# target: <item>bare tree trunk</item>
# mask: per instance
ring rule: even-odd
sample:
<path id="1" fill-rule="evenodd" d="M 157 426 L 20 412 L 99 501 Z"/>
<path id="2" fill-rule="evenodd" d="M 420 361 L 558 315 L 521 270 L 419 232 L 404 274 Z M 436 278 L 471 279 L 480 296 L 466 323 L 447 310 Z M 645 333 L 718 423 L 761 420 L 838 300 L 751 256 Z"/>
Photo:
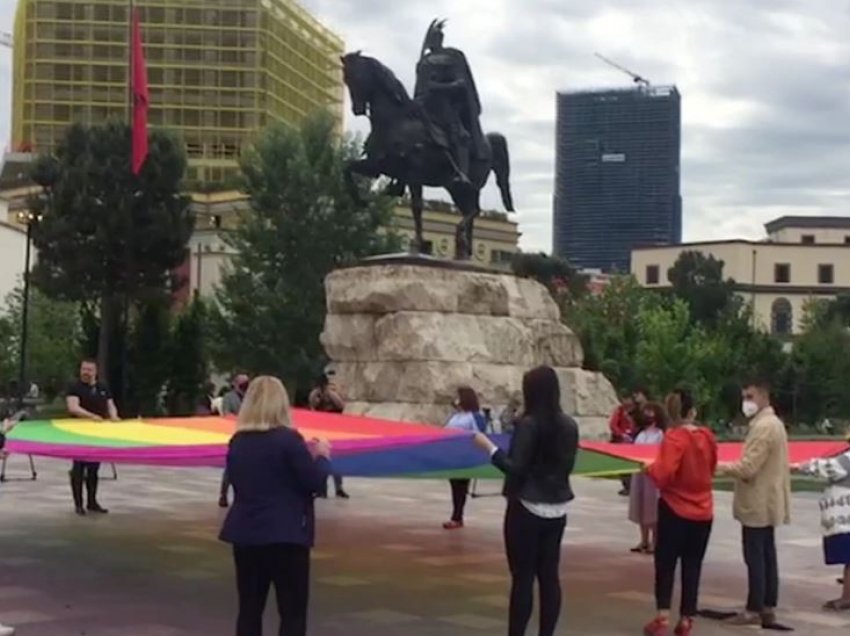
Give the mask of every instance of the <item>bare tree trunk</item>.
<path id="1" fill-rule="evenodd" d="M 97 360 L 100 378 L 104 381 L 107 381 L 109 377 L 110 367 L 109 368 L 111 338 L 113 325 L 114 305 L 114 298 L 106 291 L 101 298 L 100 305 L 100 325 L 98 343 Z"/>

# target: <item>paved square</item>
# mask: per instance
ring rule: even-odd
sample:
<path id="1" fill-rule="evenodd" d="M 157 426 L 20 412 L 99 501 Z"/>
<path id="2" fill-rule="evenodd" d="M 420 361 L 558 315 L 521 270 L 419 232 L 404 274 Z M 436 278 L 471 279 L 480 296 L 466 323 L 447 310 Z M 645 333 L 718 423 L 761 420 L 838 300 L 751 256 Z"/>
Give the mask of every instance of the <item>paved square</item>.
<path id="1" fill-rule="evenodd" d="M 217 507 L 219 471 L 119 467 L 119 480 L 102 483 L 102 500 L 113 512 L 102 518 L 77 518 L 71 510 L 66 463 L 38 460 L 39 481 L 0 483 L 0 621 L 18 625 L 20 636 L 207 636 L 233 633 L 235 595 L 230 550 L 216 539 L 223 514 Z M 447 532 L 440 527 L 451 506 L 447 483 L 416 480 L 351 480 L 347 484 L 352 500 L 319 500 L 319 536 L 313 564 L 311 633 L 320 636 L 373 636 L 378 633 L 409 636 L 504 635 L 509 579 L 501 545 L 502 499 L 486 496 L 469 502 L 467 525 L 463 531 Z M 578 479 L 563 548 L 564 610 L 559 634 L 635 635 L 652 612 L 652 559 L 627 551 L 636 542 L 636 529 L 626 521 L 626 501 L 616 495 L 618 483 Z M 819 611 L 822 602 L 837 595 L 836 571 L 822 567 L 816 496 L 795 495 L 794 525 L 779 532 L 782 574 L 782 618 L 804 636 L 825 636 L 848 631 L 850 616 Z M 744 569 L 740 558 L 739 529 L 730 517 L 730 495 L 721 492 L 717 498 L 718 514 L 704 578 L 704 607 L 729 608 L 745 595 Z M 700 622 L 698 634 L 709 636 L 743 633 L 716 623 Z M 270 597 L 266 634 L 274 633 L 275 618 Z M 495 484 L 481 484 L 481 491 L 497 491 Z M 11 460 L 10 474 L 25 463 Z"/>

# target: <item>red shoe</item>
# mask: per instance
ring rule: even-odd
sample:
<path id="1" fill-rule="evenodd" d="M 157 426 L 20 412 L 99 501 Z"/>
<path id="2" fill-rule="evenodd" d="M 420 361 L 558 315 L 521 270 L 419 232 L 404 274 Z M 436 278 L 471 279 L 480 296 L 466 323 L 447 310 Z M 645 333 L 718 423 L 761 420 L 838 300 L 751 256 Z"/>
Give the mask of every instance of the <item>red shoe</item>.
<path id="1" fill-rule="evenodd" d="M 686 618 L 681 618 L 674 631 L 675 636 L 690 636 L 692 631 L 694 622 L 692 618 Z"/>
<path id="2" fill-rule="evenodd" d="M 464 527 L 463 521 L 449 521 L 443 524 L 443 528 L 447 530 L 451 530 L 460 529 Z"/>
<path id="3" fill-rule="evenodd" d="M 644 636 L 669 636 L 669 621 L 661 618 L 657 618 L 644 627 Z"/>

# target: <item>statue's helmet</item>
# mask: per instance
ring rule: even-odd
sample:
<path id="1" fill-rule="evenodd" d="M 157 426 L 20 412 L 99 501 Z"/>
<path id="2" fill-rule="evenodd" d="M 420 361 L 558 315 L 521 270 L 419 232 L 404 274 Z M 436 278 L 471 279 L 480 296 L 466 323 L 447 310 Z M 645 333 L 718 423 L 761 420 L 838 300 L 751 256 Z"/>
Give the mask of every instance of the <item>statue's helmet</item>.
<path id="1" fill-rule="evenodd" d="M 444 36 L 444 27 L 447 20 L 442 20 L 434 19 L 431 23 L 426 34 L 423 46 L 423 50 L 428 49 L 438 49 L 442 47 Z"/>

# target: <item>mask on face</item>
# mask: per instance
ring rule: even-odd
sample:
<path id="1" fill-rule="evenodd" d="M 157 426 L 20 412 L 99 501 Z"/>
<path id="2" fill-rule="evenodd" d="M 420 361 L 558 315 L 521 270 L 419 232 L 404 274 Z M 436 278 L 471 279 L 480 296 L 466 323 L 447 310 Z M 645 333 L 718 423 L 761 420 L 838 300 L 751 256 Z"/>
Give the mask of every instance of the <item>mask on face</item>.
<path id="1" fill-rule="evenodd" d="M 745 417 L 750 418 L 754 417 L 760 410 L 758 406 L 754 401 L 750 400 L 744 400 L 742 403 L 741 410 Z"/>

